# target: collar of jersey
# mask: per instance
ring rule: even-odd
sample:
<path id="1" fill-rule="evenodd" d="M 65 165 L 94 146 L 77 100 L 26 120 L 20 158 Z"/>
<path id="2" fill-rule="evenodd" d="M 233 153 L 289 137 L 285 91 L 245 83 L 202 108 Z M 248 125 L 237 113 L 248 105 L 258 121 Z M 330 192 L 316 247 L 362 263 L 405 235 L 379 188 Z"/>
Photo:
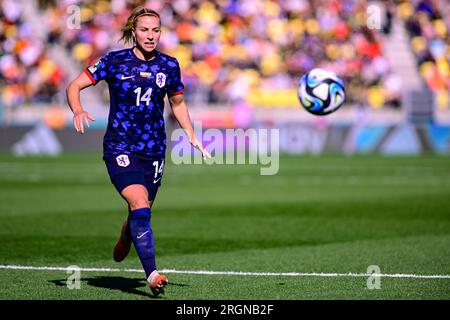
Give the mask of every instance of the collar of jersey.
<path id="1" fill-rule="evenodd" d="M 153 58 L 149 60 L 143 60 L 137 57 L 133 50 L 134 48 L 133 46 L 131 49 L 130 47 L 130 52 L 133 58 L 136 59 L 141 62 L 151 62 L 155 61 L 158 57 L 159 56 L 159 52 L 155 49 L 155 53 Z"/>

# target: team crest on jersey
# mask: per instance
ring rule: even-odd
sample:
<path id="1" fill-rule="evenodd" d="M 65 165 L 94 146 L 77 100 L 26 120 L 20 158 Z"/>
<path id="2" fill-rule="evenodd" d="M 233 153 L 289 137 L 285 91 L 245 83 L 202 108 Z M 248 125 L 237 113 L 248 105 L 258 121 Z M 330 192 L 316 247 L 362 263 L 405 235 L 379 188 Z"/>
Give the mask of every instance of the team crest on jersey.
<path id="1" fill-rule="evenodd" d="M 127 167 L 130 163 L 130 159 L 129 161 L 128 155 L 123 154 L 116 157 L 117 164 L 122 167 Z"/>
<path id="2" fill-rule="evenodd" d="M 94 73 L 97 69 L 99 65 L 100 65 L 102 61 L 100 60 L 98 61 L 93 65 L 88 68 L 88 70 L 92 73 Z"/>
<path id="3" fill-rule="evenodd" d="M 156 74 L 156 84 L 159 85 L 157 86 L 161 88 L 165 85 L 166 79 L 166 75 L 163 73 L 161 72 Z"/>

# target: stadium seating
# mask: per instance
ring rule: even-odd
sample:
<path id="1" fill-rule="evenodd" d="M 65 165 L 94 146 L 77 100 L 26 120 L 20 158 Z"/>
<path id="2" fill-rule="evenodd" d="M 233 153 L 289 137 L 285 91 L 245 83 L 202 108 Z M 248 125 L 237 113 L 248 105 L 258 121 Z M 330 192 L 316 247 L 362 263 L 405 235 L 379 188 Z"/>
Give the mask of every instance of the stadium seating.
<path id="1" fill-rule="evenodd" d="M 416 57 L 417 64 L 420 74 L 429 88 L 436 93 L 437 99 L 437 105 L 442 108 L 447 108 L 449 104 L 450 76 L 450 46 L 449 42 L 450 12 L 450 3 L 446 1 L 415 0 L 407 2 L 405 1 L 399 3 L 398 10 L 399 16 L 403 19 L 411 40 L 411 48 Z"/>
<path id="2" fill-rule="evenodd" d="M 381 31 L 367 28 L 366 1 L 332 0 L 259 1 L 255 3 L 243 0 L 218 1 L 180 0 L 161 2 L 148 1 L 163 17 L 163 33 L 159 50 L 178 57 L 182 67 L 187 101 L 196 104 L 225 104 L 243 99 L 263 107 L 296 107 L 295 90 L 299 76 L 315 66 L 325 67 L 340 73 L 347 85 L 347 102 L 379 108 L 400 105 L 399 96 L 391 91 L 397 85 L 395 76 L 383 52 L 380 37 L 390 29 L 386 23 Z M 145 5 L 143 1 L 81 1 L 78 7 L 81 19 L 78 27 L 73 21 L 72 1 L 26 1 L 34 5 L 34 10 L 25 10 L 23 2 L 4 0 L 0 7 L 2 50 L 0 66 L 3 105 L 15 107 L 31 102 L 48 102 L 63 101 L 63 89 L 74 73 L 91 64 L 108 51 L 124 48 L 118 41 L 121 35 L 120 30 L 130 11 L 138 4 Z M 449 10 L 447 1 L 398 1 L 397 9 L 388 13 L 402 18 L 411 37 L 411 47 L 417 58 L 418 70 L 429 87 L 437 92 L 442 106 L 447 106 L 450 73 L 448 40 Z M 36 20 L 42 22 L 42 39 L 36 39 L 33 24 Z M 52 50 L 57 46 L 65 57 L 56 60 Z M 285 99 L 273 99 L 281 95 Z"/>

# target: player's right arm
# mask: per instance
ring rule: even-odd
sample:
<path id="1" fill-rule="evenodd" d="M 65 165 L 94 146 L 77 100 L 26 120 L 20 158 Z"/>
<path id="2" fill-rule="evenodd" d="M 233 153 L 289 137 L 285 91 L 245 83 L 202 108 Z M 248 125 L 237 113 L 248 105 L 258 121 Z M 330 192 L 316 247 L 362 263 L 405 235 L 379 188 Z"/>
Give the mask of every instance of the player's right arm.
<path id="1" fill-rule="evenodd" d="M 66 92 L 68 104 L 74 114 L 73 118 L 73 122 L 75 130 L 79 133 L 84 134 L 84 122 L 88 128 L 89 126 L 89 120 L 95 121 L 94 117 L 83 109 L 81 105 L 80 98 L 80 91 L 87 87 L 91 86 L 93 83 L 84 70 L 67 86 Z"/>

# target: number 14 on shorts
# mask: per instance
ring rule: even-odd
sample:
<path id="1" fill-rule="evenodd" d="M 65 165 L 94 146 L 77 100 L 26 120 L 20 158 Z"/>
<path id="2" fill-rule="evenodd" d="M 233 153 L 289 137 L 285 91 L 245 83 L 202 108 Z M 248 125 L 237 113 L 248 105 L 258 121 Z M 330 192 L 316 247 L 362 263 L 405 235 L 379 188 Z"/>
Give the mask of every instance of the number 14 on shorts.
<path id="1" fill-rule="evenodd" d="M 157 183 L 162 177 L 164 166 L 164 160 L 160 160 L 162 161 L 154 161 L 153 164 L 154 168 L 155 166 L 154 174 L 154 178 L 153 183 Z"/>

